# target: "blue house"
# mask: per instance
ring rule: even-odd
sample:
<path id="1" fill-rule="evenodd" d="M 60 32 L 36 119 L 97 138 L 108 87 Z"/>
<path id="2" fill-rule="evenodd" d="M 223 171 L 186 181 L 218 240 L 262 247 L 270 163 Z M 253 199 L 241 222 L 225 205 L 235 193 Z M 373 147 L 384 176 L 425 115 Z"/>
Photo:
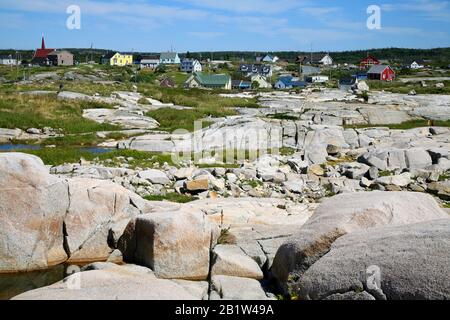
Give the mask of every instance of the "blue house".
<path id="1" fill-rule="evenodd" d="M 352 76 L 354 78 L 358 80 L 367 80 L 368 78 L 367 73 L 363 72 L 358 72 L 358 73 Z"/>
<path id="2" fill-rule="evenodd" d="M 303 81 L 299 81 L 291 76 L 286 76 L 284 77 L 280 77 L 277 82 L 276 82 L 274 87 L 277 89 L 286 89 L 301 88 L 305 88 L 307 84 Z"/>
<path id="3" fill-rule="evenodd" d="M 249 81 L 237 80 L 233 80 L 232 83 L 232 88 L 235 89 L 242 90 L 246 90 L 251 89 L 251 82 Z"/>

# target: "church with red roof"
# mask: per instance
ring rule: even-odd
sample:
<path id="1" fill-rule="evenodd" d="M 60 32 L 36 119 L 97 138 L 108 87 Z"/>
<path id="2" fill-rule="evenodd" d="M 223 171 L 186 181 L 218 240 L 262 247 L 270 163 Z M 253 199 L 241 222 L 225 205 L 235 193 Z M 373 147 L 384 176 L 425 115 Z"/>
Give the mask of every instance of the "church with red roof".
<path id="1" fill-rule="evenodd" d="M 49 54 L 55 51 L 55 49 L 47 49 L 45 46 L 45 40 L 43 36 L 42 39 L 41 48 L 36 50 L 33 57 L 32 62 L 34 64 L 47 64 Z"/>

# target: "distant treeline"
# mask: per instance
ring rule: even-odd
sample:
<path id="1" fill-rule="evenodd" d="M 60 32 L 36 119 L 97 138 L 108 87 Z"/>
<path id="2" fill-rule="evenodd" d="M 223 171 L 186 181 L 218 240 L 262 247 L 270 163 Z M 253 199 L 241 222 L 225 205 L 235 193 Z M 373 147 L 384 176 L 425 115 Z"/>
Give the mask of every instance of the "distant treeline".
<path id="1" fill-rule="evenodd" d="M 353 51 L 333 52 L 329 52 L 336 63 L 345 63 L 358 64 L 360 60 L 369 54 L 381 60 L 388 60 L 392 63 L 406 63 L 415 60 L 431 60 L 434 65 L 440 65 L 447 66 L 450 62 L 450 48 L 420 49 L 391 48 L 375 49 Z M 294 62 L 298 55 L 310 55 L 310 52 L 280 51 L 275 52 L 223 51 L 217 52 L 195 52 L 179 53 L 182 58 L 187 56 L 192 58 L 201 59 L 242 61 L 254 61 L 257 56 L 263 56 L 267 54 L 275 55 L 290 62 Z M 93 61 L 100 62 L 101 56 L 113 50 L 93 49 L 85 49 L 68 48 L 65 49 L 73 53 L 76 61 L 81 62 Z M 7 55 L 11 54 L 16 57 L 17 52 L 21 59 L 27 61 L 31 60 L 33 55 L 34 51 L 28 50 L 14 51 L 16 50 L 0 50 L 0 55 Z M 142 55 L 154 55 L 159 53 L 153 52 L 134 52 L 135 57 Z M 314 54 L 323 53 L 327 52 L 315 52 Z"/>

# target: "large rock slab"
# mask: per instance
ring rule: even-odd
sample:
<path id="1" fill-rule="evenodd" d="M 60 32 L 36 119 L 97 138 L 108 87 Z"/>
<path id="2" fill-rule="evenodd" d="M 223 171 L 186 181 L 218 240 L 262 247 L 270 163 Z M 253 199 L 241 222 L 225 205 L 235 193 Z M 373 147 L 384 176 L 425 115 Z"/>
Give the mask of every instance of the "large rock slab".
<path id="1" fill-rule="evenodd" d="M 215 300 L 270 300 L 265 293 L 260 284 L 257 280 L 253 279 L 249 279 L 237 277 L 216 275 L 212 277 L 212 291 L 210 299 Z"/>
<path id="2" fill-rule="evenodd" d="M 188 290 L 184 286 L 169 280 L 157 279 L 149 269 L 141 268 L 129 268 L 127 265 L 122 267 L 109 268 L 102 270 L 93 270 L 74 274 L 59 282 L 50 286 L 26 292 L 13 298 L 15 300 L 200 300 L 203 298 L 199 294 L 195 294 L 193 290 Z"/>
<path id="3" fill-rule="evenodd" d="M 450 296 L 450 234 L 450 218 L 440 220 L 436 220 L 401 226 L 388 226 L 376 228 L 368 232 L 358 232 L 341 237 L 332 246 L 330 251 L 307 270 L 301 278 L 295 289 L 301 299 L 324 299 L 333 295 L 338 292 L 350 294 L 355 292 L 366 293 L 364 299 L 425 300 L 448 300 Z M 346 299 L 357 299 L 358 296 L 347 295 Z"/>
<path id="4" fill-rule="evenodd" d="M 0 272 L 9 272 L 28 271 L 46 268 L 63 262 L 68 258 L 63 246 L 63 222 L 69 203 L 68 186 L 66 182 L 50 175 L 41 160 L 34 156 L 17 153 L 0 154 Z"/>
<path id="5" fill-rule="evenodd" d="M 427 194 L 404 192 L 366 192 L 358 193 L 342 194 L 326 200 L 320 205 L 310 220 L 288 241 L 279 248 L 273 263 L 272 272 L 282 289 L 288 290 L 288 285 L 297 281 L 308 268 L 329 251 L 334 241 L 346 234 L 358 231 L 366 230 L 385 225 L 403 225 L 444 218 L 448 218 L 448 214 L 441 209 L 433 198 Z"/>
<path id="6" fill-rule="evenodd" d="M 213 233 L 213 228 L 202 212 L 188 212 L 181 210 L 170 212 L 158 212 L 137 217 L 134 221 L 131 221 L 119 243 L 119 249 L 123 252 L 124 260 L 146 266 L 152 269 L 158 278 L 194 280 L 203 280 L 207 279 L 209 272 L 210 255 Z"/>
<path id="7" fill-rule="evenodd" d="M 106 260 L 114 249 L 114 240 L 109 238 L 114 238 L 118 239 L 125 228 L 130 219 L 145 211 L 150 212 L 150 203 L 146 202 L 133 193 L 118 185 L 109 181 L 77 178 L 68 180 L 69 190 L 70 202 L 64 222 L 66 237 L 66 249 L 70 256 L 69 261 L 75 263 Z"/>
<path id="8" fill-rule="evenodd" d="M 239 246 L 233 245 L 217 245 L 213 251 L 214 261 L 211 270 L 211 275 L 224 275 L 255 279 L 260 280 L 263 278 L 263 273 L 256 262 L 246 254 Z"/>

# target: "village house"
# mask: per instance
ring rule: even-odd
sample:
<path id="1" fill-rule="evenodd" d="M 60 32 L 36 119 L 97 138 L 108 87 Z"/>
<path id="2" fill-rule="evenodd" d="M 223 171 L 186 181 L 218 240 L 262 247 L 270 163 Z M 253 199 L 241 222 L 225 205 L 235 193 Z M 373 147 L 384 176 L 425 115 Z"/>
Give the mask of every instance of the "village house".
<path id="1" fill-rule="evenodd" d="M 283 76 L 285 77 L 280 77 L 274 86 L 277 89 L 282 89 L 280 90 L 287 89 L 300 88 L 304 88 L 306 87 L 306 83 L 295 78 L 291 76 Z"/>
<path id="2" fill-rule="evenodd" d="M 239 90 L 246 90 L 251 89 L 251 83 L 250 81 L 238 80 L 232 80 L 232 89 Z"/>
<path id="3" fill-rule="evenodd" d="M 327 76 L 319 75 L 315 75 L 317 76 L 310 76 L 305 78 L 306 82 L 311 83 L 325 83 L 329 81 L 329 77 Z"/>
<path id="4" fill-rule="evenodd" d="M 162 52 L 160 56 L 160 64 L 180 64 L 181 62 L 179 55 L 175 52 Z"/>
<path id="5" fill-rule="evenodd" d="M 40 65 L 49 66 L 51 63 L 49 59 L 48 60 L 48 55 L 52 52 L 56 50 L 54 49 L 47 49 L 45 45 L 45 40 L 43 36 L 42 38 L 41 47 L 40 49 L 36 49 L 31 62 L 34 65 Z"/>
<path id="6" fill-rule="evenodd" d="M 367 57 L 360 61 L 360 69 L 363 70 L 371 68 L 374 65 L 379 65 L 380 63 L 380 61 L 374 57 L 370 55 L 367 56 Z"/>
<path id="7" fill-rule="evenodd" d="M 425 68 L 424 61 L 420 60 L 417 60 L 413 61 L 413 62 L 409 64 L 409 68 L 411 69 L 418 70 L 416 69 L 421 69 Z"/>
<path id="8" fill-rule="evenodd" d="M 317 67 L 309 66 L 301 66 L 301 73 L 303 76 L 307 76 L 316 75 L 320 73 L 321 71 L 321 69 Z"/>
<path id="9" fill-rule="evenodd" d="M 228 75 L 224 74 L 206 74 L 201 72 L 197 72 L 192 74 L 186 81 L 184 85 L 187 88 L 196 88 L 213 89 L 217 89 L 232 90 L 232 83 L 231 79 Z"/>
<path id="10" fill-rule="evenodd" d="M 395 73 L 393 69 L 390 66 L 386 65 L 375 65 L 371 67 L 367 73 L 367 76 L 369 80 L 392 81 L 395 79 Z"/>
<path id="11" fill-rule="evenodd" d="M 251 83 L 256 82 L 258 83 L 259 87 L 263 89 L 272 88 L 271 82 L 267 81 L 266 77 L 259 75 L 255 75 L 251 77 Z"/>
<path id="12" fill-rule="evenodd" d="M 315 65 L 319 65 L 328 66 L 333 65 L 333 60 L 329 53 L 325 54 L 317 54 L 298 56 L 296 59 L 296 63 L 302 65 L 306 64 Z"/>
<path id="13" fill-rule="evenodd" d="M 250 77 L 256 75 L 260 75 L 266 77 L 272 77 L 273 73 L 273 70 L 271 65 L 259 64 L 241 64 L 239 67 L 239 71 L 246 77 Z"/>
<path id="14" fill-rule="evenodd" d="M 266 56 L 262 57 L 263 58 L 259 61 L 262 62 L 271 63 L 275 63 L 280 59 L 276 56 L 272 56 L 274 55 L 267 54 Z"/>
<path id="15" fill-rule="evenodd" d="M 4 56 L 0 56 L 0 65 L 18 65 L 18 63 L 17 59 L 13 58 L 13 56 L 11 55 L 2 55 Z"/>
<path id="16" fill-rule="evenodd" d="M 146 69 L 144 68 L 152 69 L 156 69 L 160 64 L 160 57 L 156 56 L 141 56 L 140 60 L 138 62 L 140 69 Z"/>
<path id="17" fill-rule="evenodd" d="M 104 64 L 114 66 L 123 66 L 132 65 L 133 63 L 133 55 L 129 54 L 122 53 L 116 52 L 112 52 L 102 56 L 101 60 L 102 64 Z"/>
<path id="18" fill-rule="evenodd" d="M 180 70 L 183 72 L 191 73 L 196 72 L 201 72 L 202 70 L 202 66 L 200 62 L 198 60 L 194 59 L 183 59 L 181 62 Z"/>
<path id="19" fill-rule="evenodd" d="M 48 61 L 49 59 L 51 65 L 56 66 L 73 66 L 74 64 L 74 55 L 68 51 L 64 50 L 60 50 L 62 51 L 54 51 L 48 54 Z"/>

